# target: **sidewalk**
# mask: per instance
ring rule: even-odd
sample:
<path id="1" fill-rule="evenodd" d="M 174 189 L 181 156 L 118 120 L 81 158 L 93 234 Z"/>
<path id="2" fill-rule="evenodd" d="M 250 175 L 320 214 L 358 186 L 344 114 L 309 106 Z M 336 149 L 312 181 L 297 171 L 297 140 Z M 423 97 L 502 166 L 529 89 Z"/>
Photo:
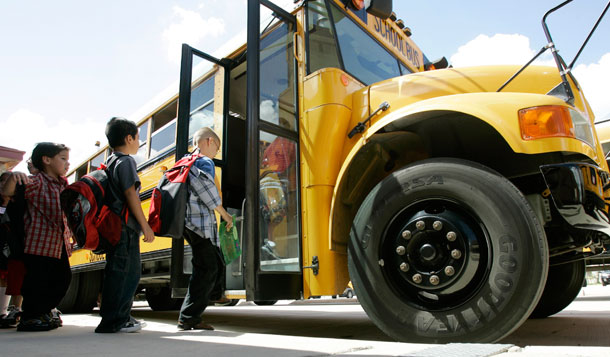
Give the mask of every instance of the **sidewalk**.
<path id="1" fill-rule="evenodd" d="M 219 330 L 213 331 L 179 331 L 174 324 L 152 320 L 146 320 L 147 326 L 139 333 L 95 334 L 93 330 L 100 320 L 98 316 L 92 315 L 63 315 L 64 327 L 52 331 L 39 333 L 29 332 L 18 332 L 13 329 L 0 330 L 0 356 L 7 356 L 100 356 L 116 355 L 125 356 L 186 356 L 190 355 L 205 356 L 320 356 L 335 355 L 358 356 L 384 356 L 445 357 L 466 356 L 539 357 L 550 356 L 557 357 L 580 356 L 603 357 L 610 356 L 610 347 L 552 347 L 540 346 L 520 348 L 509 344 L 460 344 L 438 345 L 412 344 L 391 342 L 305 337 L 235 332 Z"/>

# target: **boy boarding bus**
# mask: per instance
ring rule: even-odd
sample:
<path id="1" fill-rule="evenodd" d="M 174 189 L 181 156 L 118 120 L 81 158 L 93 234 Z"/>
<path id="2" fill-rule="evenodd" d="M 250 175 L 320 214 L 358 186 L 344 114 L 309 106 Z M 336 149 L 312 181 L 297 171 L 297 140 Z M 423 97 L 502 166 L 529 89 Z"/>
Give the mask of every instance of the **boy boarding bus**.
<path id="1" fill-rule="evenodd" d="M 141 148 L 138 158 L 144 211 L 148 210 L 150 194 L 164 170 L 189 151 L 189 139 L 198 128 L 209 125 L 222 139 L 222 147 L 214 160 L 224 206 L 236 217 L 244 255 L 226 268 L 226 294 L 231 299 L 246 298 L 265 305 L 279 299 L 306 299 L 312 296 L 341 294 L 350 280 L 364 310 L 380 329 L 397 340 L 425 343 L 496 342 L 514 331 L 531 315 L 542 317 L 561 311 L 576 296 L 584 278 L 584 247 L 597 254 L 610 235 L 607 204 L 608 168 L 593 126 L 594 116 L 568 66 L 553 52 L 559 68 L 531 66 L 492 66 L 456 69 L 446 68 L 446 61 L 431 62 L 409 37 L 410 31 L 392 12 L 392 1 L 305 0 L 289 13 L 267 0 L 248 0 L 248 43 L 220 59 L 183 44 L 180 92 L 139 121 Z M 177 308 L 188 283 L 189 251 L 183 240 L 158 238 L 153 244 L 142 247 L 142 286 L 153 309 Z M 74 253 L 71 264 L 81 286 L 71 290 L 76 304 L 87 304 L 99 289 L 93 277 L 103 265 L 103 258 L 84 251 Z M 74 171 L 75 178 L 97 167 L 107 153 L 104 149 Z M 272 10 L 277 20 L 260 32 L 260 4 Z M 543 49 L 554 47 L 545 24 L 548 43 Z"/>

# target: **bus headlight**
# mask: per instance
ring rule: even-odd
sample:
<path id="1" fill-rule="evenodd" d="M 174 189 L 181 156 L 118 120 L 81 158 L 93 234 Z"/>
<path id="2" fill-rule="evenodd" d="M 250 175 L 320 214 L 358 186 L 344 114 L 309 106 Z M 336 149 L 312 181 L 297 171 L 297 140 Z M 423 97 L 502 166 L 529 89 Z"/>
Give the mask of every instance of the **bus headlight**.
<path id="1" fill-rule="evenodd" d="M 590 121 L 578 111 L 564 106 L 549 105 L 522 109 L 518 112 L 521 135 L 524 140 L 532 140 L 553 137 L 568 137 L 580 139 L 592 146 L 594 141 L 592 129 Z"/>

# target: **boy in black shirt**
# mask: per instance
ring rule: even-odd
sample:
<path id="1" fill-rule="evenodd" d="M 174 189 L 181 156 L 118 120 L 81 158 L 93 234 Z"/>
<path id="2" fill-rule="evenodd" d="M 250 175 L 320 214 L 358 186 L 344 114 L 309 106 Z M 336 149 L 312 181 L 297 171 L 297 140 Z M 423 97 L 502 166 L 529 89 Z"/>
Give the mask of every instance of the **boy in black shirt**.
<path id="1" fill-rule="evenodd" d="M 115 193 L 126 206 L 129 212 L 127 221 L 123 223 L 120 241 L 111 252 L 106 254 L 106 263 L 100 313 L 102 319 L 95 332 L 99 333 L 134 332 L 141 330 L 142 325 L 130 315 L 134 295 L 140 280 L 141 268 L 139 241 L 140 233 L 144 233 L 144 242 L 152 243 L 155 237 L 142 211 L 139 196 L 140 182 L 137 173 L 135 160 L 130 155 L 136 154 L 139 148 L 139 136 L 138 129 L 134 122 L 121 118 L 114 117 L 107 124 L 105 133 L 113 153 L 106 162 L 111 163 L 108 170 Z M 122 212 L 114 212 L 120 215 Z"/>

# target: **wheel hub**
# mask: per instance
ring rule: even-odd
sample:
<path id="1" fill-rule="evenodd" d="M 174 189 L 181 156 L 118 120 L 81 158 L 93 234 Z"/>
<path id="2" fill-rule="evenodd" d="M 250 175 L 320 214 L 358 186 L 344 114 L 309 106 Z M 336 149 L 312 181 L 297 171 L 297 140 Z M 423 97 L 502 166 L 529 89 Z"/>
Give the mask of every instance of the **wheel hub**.
<path id="1" fill-rule="evenodd" d="M 396 251 L 395 257 L 396 265 L 403 279 L 412 285 L 422 289 L 438 289 L 448 285 L 458 278 L 464 266 L 466 247 L 462 238 L 462 232 L 446 218 L 437 216 L 426 216 L 416 215 L 403 226 L 394 240 Z M 405 271 L 405 266 L 412 267 Z"/>

